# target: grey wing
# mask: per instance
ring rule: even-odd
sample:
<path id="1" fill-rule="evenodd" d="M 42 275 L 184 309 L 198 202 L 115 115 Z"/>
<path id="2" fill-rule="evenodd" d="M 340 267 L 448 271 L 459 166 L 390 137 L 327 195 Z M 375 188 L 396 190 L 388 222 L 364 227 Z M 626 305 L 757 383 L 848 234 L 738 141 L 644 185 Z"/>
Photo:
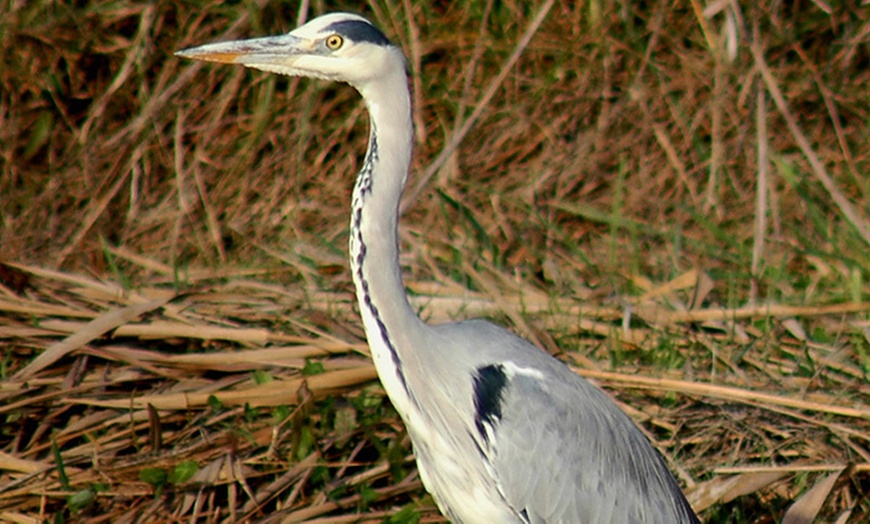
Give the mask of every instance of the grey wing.
<path id="1" fill-rule="evenodd" d="M 508 360 L 478 369 L 477 377 L 490 376 L 490 386 L 499 373 L 504 374 L 496 395 L 482 396 L 481 381 L 476 381 L 477 430 L 481 432 L 491 472 L 505 500 L 524 521 L 531 523 L 693 523 L 698 521 L 662 458 L 628 417 L 599 389 L 554 359 L 542 354 L 543 359 L 531 358 L 519 362 Z M 489 405 L 479 400 L 489 398 Z"/>

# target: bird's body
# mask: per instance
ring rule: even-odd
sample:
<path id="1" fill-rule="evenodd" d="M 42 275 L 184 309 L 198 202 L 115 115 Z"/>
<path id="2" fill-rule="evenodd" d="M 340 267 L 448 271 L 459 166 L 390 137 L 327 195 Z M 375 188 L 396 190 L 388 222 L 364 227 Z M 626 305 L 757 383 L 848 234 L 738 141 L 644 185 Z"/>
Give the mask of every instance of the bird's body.
<path id="1" fill-rule="evenodd" d="M 208 45 L 178 53 L 189 58 L 239 64 L 283 74 L 348 82 L 360 92 L 370 113 L 371 133 L 365 161 L 354 186 L 350 230 L 350 260 L 360 310 L 375 365 L 386 392 L 408 428 L 424 485 L 432 493 L 444 513 L 458 523 L 692 523 L 698 521 L 665 463 L 630 419 L 598 388 L 569 370 L 564 364 L 503 328 L 478 320 L 430 326 L 419 319 L 407 301 L 398 263 L 397 229 L 399 201 L 411 161 L 412 142 L 411 105 L 404 59 L 400 50 L 364 18 L 343 12 L 319 17 L 284 36 Z"/>
<path id="2" fill-rule="evenodd" d="M 405 417 L 425 485 L 434 494 L 442 510 L 456 522 L 611 523 L 660 523 L 691 522 L 691 510 L 660 456 L 630 420 L 601 390 L 577 375 L 560 362 L 510 332 L 486 321 L 473 320 L 429 327 L 425 333 L 434 350 L 420 357 L 418 373 L 426 373 L 434 387 L 418 410 L 420 417 Z M 467 380 L 458 380 L 456 368 L 474 370 Z M 454 350 L 472 342 L 474 351 Z"/>

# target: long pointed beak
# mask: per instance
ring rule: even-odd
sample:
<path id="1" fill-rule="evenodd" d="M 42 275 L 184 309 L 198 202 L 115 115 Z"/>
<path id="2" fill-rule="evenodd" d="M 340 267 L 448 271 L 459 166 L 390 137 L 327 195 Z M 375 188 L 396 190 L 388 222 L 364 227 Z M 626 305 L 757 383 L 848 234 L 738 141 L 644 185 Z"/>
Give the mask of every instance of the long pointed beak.
<path id="1" fill-rule="evenodd" d="M 284 63 L 295 55 L 308 54 L 313 51 L 313 42 L 289 35 L 275 36 L 210 44 L 182 50 L 175 52 L 176 56 L 197 60 L 222 63 L 239 64 L 255 67 L 259 65 L 277 65 Z"/>

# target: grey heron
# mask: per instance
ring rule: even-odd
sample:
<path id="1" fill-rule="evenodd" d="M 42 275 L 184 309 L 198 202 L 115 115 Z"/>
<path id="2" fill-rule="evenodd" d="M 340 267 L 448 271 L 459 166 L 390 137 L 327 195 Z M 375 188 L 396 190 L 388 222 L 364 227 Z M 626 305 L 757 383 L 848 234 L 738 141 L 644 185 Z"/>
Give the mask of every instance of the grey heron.
<path id="1" fill-rule="evenodd" d="M 420 319 L 408 303 L 398 260 L 398 222 L 400 198 L 411 161 L 413 135 L 406 63 L 401 50 L 365 18 L 353 14 L 337 13 L 318 17 L 285 35 L 211 44 L 177 52 L 178 56 L 199 60 L 235 64 L 286 75 L 318 78 L 349 83 L 361 94 L 371 118 L 367 152 L 353 189 L 349 247 L 351 269 L 362 319 L 376 369 L 389 398 L 404 421 L 413 444 L 421 479 L 445 515 L 457 523 L 694 523 L 699 521 L 665 462 L 634 423 L 606 394 L 550 355 L 507 330 L 480 319 L 431 326 Z"/>

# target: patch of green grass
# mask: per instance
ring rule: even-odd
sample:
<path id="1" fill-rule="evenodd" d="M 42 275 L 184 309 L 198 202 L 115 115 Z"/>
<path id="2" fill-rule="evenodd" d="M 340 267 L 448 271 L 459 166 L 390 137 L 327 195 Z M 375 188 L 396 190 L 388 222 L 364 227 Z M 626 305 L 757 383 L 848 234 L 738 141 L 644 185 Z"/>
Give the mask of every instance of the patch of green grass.
<path id="1" fill-rule="evenodd" d="M 173 468 L 169 469 L 156 467 L 144 468 L 139 472 L 139 479 L 148 484 L 154 489 L 155 497 L 159 497 L 168 486 L 179 486 L 190 480 L 200 468 L 195 460 L 186 460 L 178 463 Z"/>

